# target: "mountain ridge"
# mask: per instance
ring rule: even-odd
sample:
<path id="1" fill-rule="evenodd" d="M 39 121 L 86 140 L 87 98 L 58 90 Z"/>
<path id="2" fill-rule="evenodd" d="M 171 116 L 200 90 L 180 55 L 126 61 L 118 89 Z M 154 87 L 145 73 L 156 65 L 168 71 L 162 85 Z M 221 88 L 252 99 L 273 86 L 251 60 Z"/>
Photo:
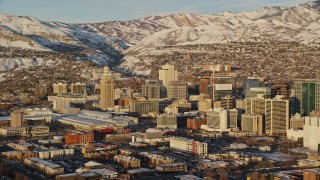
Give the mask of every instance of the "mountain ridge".
<path id="1" fill-rule="evenodd" d="M 109 21 L 98 23 L 72 24 L 48 21 L 42 21 L 34 17 L 26 16 L 4 15 L 0 15 L 0 46 L 9 47 L 15 47 L 39 51 L 70 52 L 79 52 L 80 59 L 85 60 L 92 61 L 100 65 L 107 63 L 112 63 L 119 64 L 121 61 L 124 66 L 133 65 L 144 60 L 143 55 L 154 53 L 155 47 L 168 46 L 179 46 L 209 44 L 219 43 L 242 42 L 253 41 L 257 42 L 270 41 L 293 41 L 306 44 L 320 42 L 320 0 L 305 3 L 290 7 L 278 6 L 269 6 L 258 9 L 254 11 L 240 12 L 225 12 L 217 14 L 176 13 L 165 15 L 155 15 L 133 20 L 123 21 Z"/>

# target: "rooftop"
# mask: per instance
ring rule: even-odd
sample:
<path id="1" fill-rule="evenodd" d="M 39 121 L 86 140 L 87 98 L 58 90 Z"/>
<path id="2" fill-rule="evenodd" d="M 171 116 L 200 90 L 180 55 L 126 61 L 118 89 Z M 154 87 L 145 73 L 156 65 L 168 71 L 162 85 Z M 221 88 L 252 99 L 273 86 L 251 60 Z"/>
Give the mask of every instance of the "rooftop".
<path id="1" fill-rule="evenodd" d="M 127 173 L 132 174 L 139 173 L 148 172 L 152 172 L 155 170 L 144 168 L 139 168 L 137 169 L 127 170 Z"/>
<path id="2" fill-rule="evenodd" d="M 36 158 L 32 158 L 28 159 L 30 160 L 37 163 L 42 164 L 51 168 L 61 168 L 61 166 L 52 162 L 48 161 L 35 157 Z"/>

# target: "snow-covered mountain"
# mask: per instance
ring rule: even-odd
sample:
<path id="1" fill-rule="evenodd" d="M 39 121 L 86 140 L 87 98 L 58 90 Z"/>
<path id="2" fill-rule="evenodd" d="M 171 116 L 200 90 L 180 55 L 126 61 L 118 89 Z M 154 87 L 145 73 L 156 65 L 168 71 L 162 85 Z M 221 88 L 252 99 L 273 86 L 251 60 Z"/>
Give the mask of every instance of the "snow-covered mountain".
<path id="1" fill-rule="evenodd" d="M 295 41 L 307 44 L 320 42 L 320 0 L 318 0 L 290 7 L 266 7 L 249 12 L 236 12 L 238 13 L 227 12 L 216 14 L 201 15 L 190 13 L 181 13 L 166 15 L 157 15 L 135 20 L 125 21 L 111 21 L 99 23 L 83 24 L 68 24 L 57 22 L 44 22 L 32 17 L 4 15 L 0 15 L 0 46 L 17 47 L 46 51 L 76 51 L 80 50 L 85 51 L 91 60 L 102 64 L 117 59 L 123 55 L 125 56 L 123 65 L 135 67 L 134 64 L 144 61 L 143 55 L 154 53 L 161 53 L 161 51 L 154 51 L 155 48 L 161 46 L 176 46 L 206 44 L 219 43 L 227 43 L 237 41 Z"/>
<path id="2" fill-rule="evenodd" d="M 0 46 L 9 47 L 14 47 L 42 51 L 72 52 L 79 51 L 85 51 L 88 59 L 103 64 L 114 60 L 121 56 L 121 51 L 127 48 L 127 45 L 120 39 L 114 37 L 110 37 L 104 34 L 95 33 L 75 25 L 68 24 L 57 22 L 47 22 L 41 21 L 33 17 L 6 15 L 0 15 Z"/>
<path id="3" fill-rule="evenodd" d="M 145 45 L 179 45 L 205 43 L 224 43 L 232 41 L 263 41 L 267 39 L 272 39 L 296 41 L 305 43 L 317 41 L 320 41 L 319 31 L 320 15 L 319 6 L 320 8 L 320 0 L 289 7 L 282 7 L 278 6 L 272 7 L 266 7 L 250 12 L 237 12 L 239 13 L 226 12 L 219 14 L 200 15 L 189 13 L 174 14 L 161 16 L 152 16 L 140 19 L 128 21 L 111 21 L 102 23 L 90 24 L 80 24 L 81 27 L 112 36 L 120 38 L 133 46 L 133 47 Z"/>

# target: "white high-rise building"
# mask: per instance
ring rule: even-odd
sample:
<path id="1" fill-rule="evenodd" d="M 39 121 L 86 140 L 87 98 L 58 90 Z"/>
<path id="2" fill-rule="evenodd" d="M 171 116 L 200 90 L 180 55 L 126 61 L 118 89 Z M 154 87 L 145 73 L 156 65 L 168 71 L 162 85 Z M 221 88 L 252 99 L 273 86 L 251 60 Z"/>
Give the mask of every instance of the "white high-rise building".
<path id="1" fill-rule="evenodd" d="M 221 130 L 227 130 L 231 128 L 235 128 L 237 127 L 237 123 L 238 111 L 235 109 L 225 110 L 227 109 L 215 109 L 212 111 L 208 111 L 207 114 L 207 124 L 208 128 L 216 129 Z"/>
<path id="2" fill-rule="evenodd" d="M 304 147 L 307 147 L 311 149 L 312 150 L 318 150 L 319 148 L 320 142 L 320 138 L 319 134 L 320 130 L 320 117 L 305 117 L 305 122 L 303 128 L 303 141 Z"/>
<path id="3" fill-rule="evenodd" d="M 172 81 L 177 81 L 178 79 L 178 73 L 177 69 L 175 69 L 174 65 L 165 64 L 167 65 L 163 65 L 159 71 L 159 80 L 161 80 L 163 84 L 164 87 L 167 87 L 169 82 Z"/>

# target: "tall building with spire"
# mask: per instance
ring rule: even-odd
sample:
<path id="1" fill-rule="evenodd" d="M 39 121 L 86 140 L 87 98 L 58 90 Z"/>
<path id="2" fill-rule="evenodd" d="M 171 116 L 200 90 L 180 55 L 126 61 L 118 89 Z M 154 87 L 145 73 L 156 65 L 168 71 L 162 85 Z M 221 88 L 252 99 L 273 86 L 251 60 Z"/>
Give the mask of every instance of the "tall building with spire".
<path id="1" fill-rule="evenodd" d="M 111 71 L 109 70 L 108 66 L 105 66 L 104 69 L 100 82 L 100 107 L 102 110 L 106 110 L 109 108 L 113 108 L 114 106 L 114 95 L 115 97 L 114 88 L 114 82 Z"/>

